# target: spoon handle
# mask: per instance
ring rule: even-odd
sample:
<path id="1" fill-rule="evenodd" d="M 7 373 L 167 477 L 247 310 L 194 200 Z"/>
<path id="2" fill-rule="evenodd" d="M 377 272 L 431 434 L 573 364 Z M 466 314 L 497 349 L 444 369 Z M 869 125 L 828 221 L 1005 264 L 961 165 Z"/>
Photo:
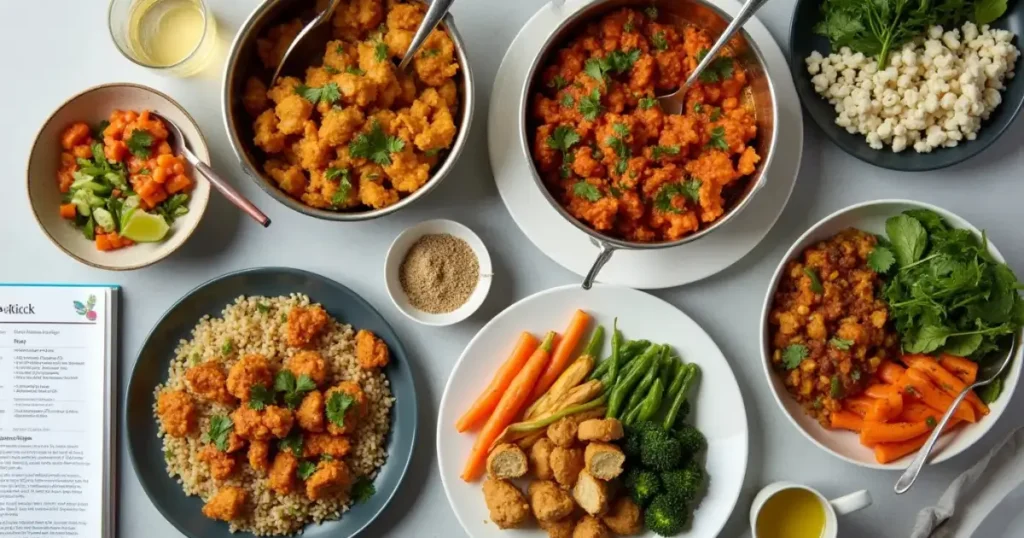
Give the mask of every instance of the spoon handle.
<path id="1" fill-rule="evenodd" d="M 896 494 L 902 494 L 909 490 L 913 485 L 935 444 L 954 413 L 970 391 L 980 384 L 976 383 L 965 388 L 953 401 L 941 419 L 935 426 L 923 447 L 919 450 L 911 463 L 895 484 L 894 490 Z"/>
<path id="2" fill-rule="evenodd" d="M 417 29 L 406 52 L 399 65 L 399 70 L 404 70 L 411 62 L 419 48 L 421 47 L 429 35 L 445 16 L 448 12 L 454 0 L 432 0 L 430 3 L 423 20 Z"/>
<path id="3" fill-rule="evenodd" d="M 208 179 L 212 185 L 234 205 L 246 213 L 264 227 L 268 227 L 272 221 L 259 209 L 236 190 L 225 180 L 218 175 L 210 166 L 200 160 L 189 149 L 184 149 L 183 153 L 189 163 Z"/>
<path id="4" fill-rule="evenodd" d="M 748 0 L 707 53 L 702 60 L 692 72 L 682 87 L 680 91 L 684 92 L 697 80 L 700 75 L 714 60 L 716 56 L 734 35 L 768 0 Z"/>

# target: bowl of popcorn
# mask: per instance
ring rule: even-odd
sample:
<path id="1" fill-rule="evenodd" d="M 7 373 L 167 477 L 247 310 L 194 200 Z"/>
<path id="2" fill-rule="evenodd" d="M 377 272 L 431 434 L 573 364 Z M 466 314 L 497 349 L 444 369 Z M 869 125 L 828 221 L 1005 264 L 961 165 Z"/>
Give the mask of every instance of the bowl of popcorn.
<path id="1" fill-rule="evenodd" d="M 905 171 L 935 170 L 959 163 L 982 152 L 1004 132 L 1024 105 L 1024 82 L 1016 76 L 1023 68 L 1019 33 L 1024 23 L 1024 3 L 963 2 L 952 0 L 908 0 L 903 10 L 880 11 L 872 0 L 800 0 L 791 26 L 790 63 L 802 102 L 816 123 L 839 147 L 859 159 L 884 168 Z M 872 30 L 880 26 L 887 30 L 876 33 Z"/>

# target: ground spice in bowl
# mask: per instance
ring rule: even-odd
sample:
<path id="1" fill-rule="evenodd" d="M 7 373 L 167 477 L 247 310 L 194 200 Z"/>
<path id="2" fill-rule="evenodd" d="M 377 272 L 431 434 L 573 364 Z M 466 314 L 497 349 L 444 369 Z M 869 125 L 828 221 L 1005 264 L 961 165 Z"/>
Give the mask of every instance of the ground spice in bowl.
<path id="1" fill-rule="evenodd" d="M 469 244 L 464 240 L 449 234 L 428 234 L 418 239 L 407 252 L 399 270 L 400 283 L 413 307 L 432 314 L 439 314 L 452 312 L 467 302 L 476 287 L 480 277 L 479 261 Z"/>

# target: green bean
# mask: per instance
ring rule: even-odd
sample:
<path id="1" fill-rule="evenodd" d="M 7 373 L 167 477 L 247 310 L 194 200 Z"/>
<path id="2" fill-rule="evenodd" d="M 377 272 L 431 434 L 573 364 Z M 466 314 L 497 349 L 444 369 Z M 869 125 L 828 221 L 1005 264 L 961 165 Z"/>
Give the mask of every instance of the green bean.
<path id="1" fill-rule="evenodd" d="M 661 369 L 663 359 L 667 353 L 667 347 L 662 346 L 662 352 L 656 359 L 635 389 L 633 391 L 626 406 L 626 410 L 630 410 L 639 405 L 647 394 L 647 392 L 658 377 Z"/>
<path id="2" fill-rule="evenodd" d="M 588 356 L 595 359 L 599 357 L 603 348 L 605 328 L 601 325 L 598 325 L 595 330 L 590 341 L 581 356 Z"/>
<path id="3" fill-rule="evenodd" d="M 686 366 L 687 373 L 680 389 L 673 399 L 670 407 L 664 418 L 662 426 L 667 431 L 672 429 L 682 406 L 686 399 L 687 392 L 696 383 L 700 373 L 700 368 L 695 364 L 691 363 Z"/>
<path id="4" fill-rule="evenodd" d="M 642 422 L 647 421 L 654 417 L 660 408 L 663 400 L 665 386 L 660 379 L 656 379 L 647 395 L 638 407 L 640 410 L 637 419 Z"/>
<path id="5" fill-rule="evenodd" d="M 619 418 L 627 399 L 627 397 L 643 376 L 645 376 L 658 356 L 660 350 L 660 346 L 652 346 L 652 350 L 649 350 L 636 360 L 636 364 L 622 380 L 617 382 L 611 390 L 608 408 L 606 415 L 607 418 Z"/>
<path id="6" fill-rule="evenodd" d="M 688 372 L 688 366 L 680 360 L 680 366 L 677 370 L 666 392 L 666 396 L 669 401 L 674 400 L 675 396 L 681 388 Z"/>
<path id="7" fill-rule="evenodd" d="M 617 328 L 617 317 L 613 322 L 613 330 L 611 340 L 612 350 L 612 354 L 609 360 L 609 366 L 607 372 L 601 377 L 602 385 L 606 387 L 610 388 L 614 382 L 620 370 L 620 364 L 621 356 L 620 349 L 621 333 Z"/>
<path id="8" fill-rule="evenodd" d="M 651 345 L 650 341 L 641 339 L 642 340 L 633 340 L 623 343 L 620 353 L 622 354 L 623 358 L 627 358 L 631 359 L 640 355 Z"/>
<path id="9" fill-rule="evenodd" d="M 626 413 L 622 420 L 622 423 L 627 426 L 632 426 L 636 421 L 639 417 L 641 411 L 640 406 L 638 406 L 627 413 Z"/>
<path id="10" fill-rule="evenodd" d="M 659 379 L 662 381 L 663 388 L 668 388 L 677 370 L 681 364 L 677 357 L 673 355 L 669 355 L 662 368 Z"/>

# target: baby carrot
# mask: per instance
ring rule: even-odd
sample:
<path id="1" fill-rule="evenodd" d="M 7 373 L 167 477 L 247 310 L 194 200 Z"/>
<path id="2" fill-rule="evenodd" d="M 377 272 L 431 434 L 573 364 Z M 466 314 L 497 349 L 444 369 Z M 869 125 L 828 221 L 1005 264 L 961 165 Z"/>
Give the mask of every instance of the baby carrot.
<path id="1" fill-rule="evenodd" d="M 902 412 L 897 419 L 898 421 L 911 422 L 926 421 L 930 418 L 937 422 L 942 416 L 942 412 L 937 411 L 918 401 L 913 399 L 909 399 L 905 403 Z"/>
<path id="2" fill-rule="evenodd" d="M 898 382 L 905 371 L 903 367 L 890 361 L 883 361 L 879 366 L 877 370 L 879 377 L 885 382 L 889 384 L 894 384 Z"/>
<path id="3" fill-rule="evenodd" d="M 933 384 L 925 374 L 914 368 L 909 368 L 903 378 L 904 394 L 918 399 L 925 404 L 941 412 L 945 412 L 953 402 L 953 398 L 949 396 Z M 972 424 L 977 420 L 972 406 L 962 401 L 953 415 Z"/>
<path id="4" fill-rule="evenodd" d="M 864 396 L 858 396 L 856 397 L 850 397 L 842 400 L 842 404 L 845 410 L 849 411 L 861 417 L 865 416 L 873 404 L 872 399 Z"/>
<path id="5" fill-rule="evenodd" d="M 931 432 L 927 432 L 905 441 L 886 443 L 880 443 L 874 446 L 874 451 L 877 462 L 884 464 L 897 460 L 920 449 L 926 442 Z M 947 424 L 943 431 L 945 433 L 949 431 L 961 422 L 955 416 Z"/>
<path id="6" fill-rule="evenodd" d="M 539 345 L 538 341 L 531 333 L 524 331 L 520 336 L 511 354 L 495 375 L 490 384 L 456 423 L 456 430 L 461 433 L 479 426 L 496 407 L 503 393 Z"/>
<path id="7" fill-rule="evenodd" d="M 581 310 L 576 310 L 567 328 L 552 355 L 551 360 L 546 370 L 537 382 L 529 399 L 535 400 L 547 391 L 569 364 L 576 347 L 582 338 L 591 318 L 587 313 Z"/>
<path id="8" fill-rule="evenodd" d="M 921 370 L 940 388 L 947 394 L 955 399 L 967 386 L 961 379 L 941 366 L 939 362 L 927 355 L 909 355 L 903 357 L 903 361 L 911 368 Z M 981 416 L 989 414 L 989 409 L 974 392 L 969 391 L 965 400 L 970 403 Z"/>
<path id="9" fill-rule="evenodd" d="M 874 446 L 879 443 L 888 442 L 896 442 L 908 440 L 928 432 L 930 428 L 927 422 L 900 422 L 886 423 L 869 421 L 865 421 L 860 432 L 860 442 L 866 446 Z"/>
<path id="10" fill-rule="evenodd" d="M 977 363 L 969 359 L 947 354 L 943 354 L 940 359 L 940 365 L 946 370 L 951 372 L 959 378 L 966 384 L 973 384 L 976 380 L 979 367 Z"/>
<path id="11" fill-rule="evenodd" d="M 542 343 L 533 353 L 523 368 L 519 371 L 503 394 L 481 430 L 468 457 L 461 478 L 468 482 L 477 480 L 482 474 L 490 446 L 506 427 L 515 421 L 520 411 L 524 408 L 533 389 L 548 363 L 555 333 L 549 332 Z"/>
<path id="12" fill-rule="evenodd" d="M 848 411 L 841 410 L 837 411 L 832 411 L 830 419 L 830 426 L 834 429 L 844 429 L 856 432 L 860 432 L 864 422 L 862 418 L 854 413 Z"/>

